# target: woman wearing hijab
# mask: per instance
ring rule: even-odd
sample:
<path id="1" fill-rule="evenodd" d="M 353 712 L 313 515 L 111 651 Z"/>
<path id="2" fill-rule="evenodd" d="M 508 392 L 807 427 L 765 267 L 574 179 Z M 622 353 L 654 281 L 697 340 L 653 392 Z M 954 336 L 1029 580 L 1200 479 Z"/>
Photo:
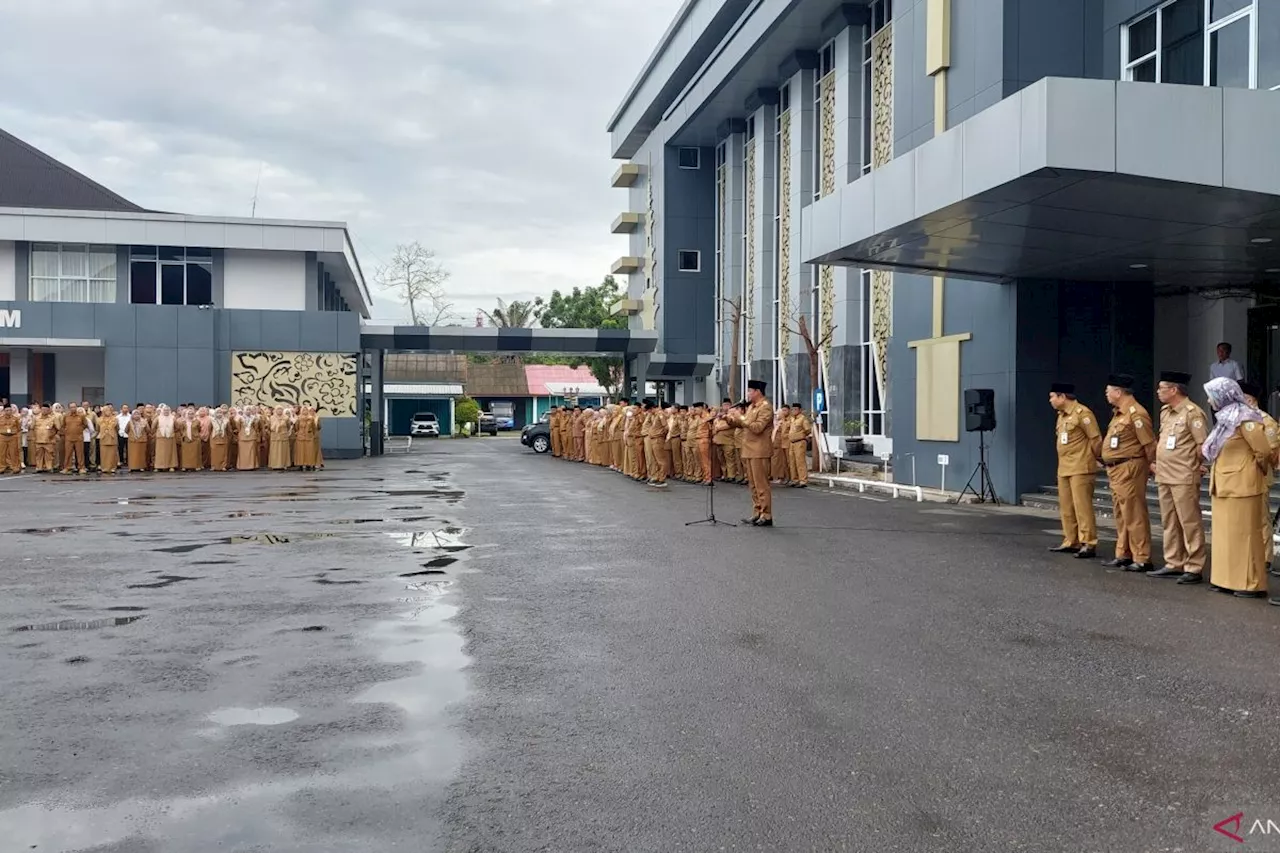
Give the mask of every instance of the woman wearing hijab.
<path id="1" fill-rule="evenodd" d="M 1210 488 L 1213 525 L 1211 583 L 1216 590 L 1245 598 L 1265 597 L 1266 586 L 1265 550 L 1263 544 L 1264 514 L 1262 508 L 1267 500 L 1271 448 L 1266 437 L 1261 413 L 1247 405 L 1240 387 L 1234 379 L 1220 377 L 1207 382 L 1204 387 L 1216 418 L 1215 426 L 1202 447 L 1202 453 L 1210 467 Z"/>
<path id="2" fill-rule="evenodd" d="M 201 450 L 200 427 L 190 406 L 182 409 L 178 432 L 180 466 L 183 472 L 201 470 Z"/>
<path id="3" fill-rule="evenodd" d="M 287 413 L 283 407 L 276 407 L 270 419 L 269 428 L 269 445 L 268 466 L 273 470 L 285 470 L 291 467 L 290 451 L 291 423 Z"/>
<path id="4" fill-rule="evenodd" d="M 294 463 L 304 471 L 314 471 L 317 465 L 317 455 L 319 435 L 319 425 L 317 416 L 314 409 L 309 404 L 303 404 L 295 425 Z"/>
<path id="5" fill-rule="evenodd" d="M 210 469 L 214 471 L 226 471 L 228 464 L 228 449 L 230 442 L 229 429 L 230 425 L 226 416 L 226 412 L 221 407 L 214 411 L 209 420 L 209 434 L 208 443 L 209 447 Z"/>
<path id="6" fill-rule="evenodd" d="M 128 468 L 131 473 L 149 470 L 148 456 L 151 428 L 150 422 L 146 416 L 145 408 L 139 407 L 134 410 L 127 426 L 127 444 Z"/>
<path id="7" fill-rule="evenodd" d="M 200 470 L 211 468 L 211 449 L 210 444 L 212 428 L 212 421 L 210 409 L 206 406 L 202 406 L 196 412 L 196 422 L 200 444 Z"/>
<path id="8" fill-rule="evenodd" d="M 177 430 L 179 425 L 173 412 L 166 404 L 161 404 L 157 410 L 154 433 L 155 445 L 153 468 L 157 471 L 163 471 L 174 472 L 178 466 Z"/>
<path id="9" fill-rule="evenodd" d="M 99 437 L 99 467 L 102 474 L 115 474 L 119 466 L 119 422 L 112 406 L 108 404 L 102 407 L 101 414 L 98 419 Z"/>
<path id="10" fill-rule="evenodd" d="M 249 471 L 256 470 L 259 466 L 259 454 L 261 423 L 255 407 L 250 406 L 245 408 L 237 421 L 238 446 L 236 468 L 242 471 Z"/>

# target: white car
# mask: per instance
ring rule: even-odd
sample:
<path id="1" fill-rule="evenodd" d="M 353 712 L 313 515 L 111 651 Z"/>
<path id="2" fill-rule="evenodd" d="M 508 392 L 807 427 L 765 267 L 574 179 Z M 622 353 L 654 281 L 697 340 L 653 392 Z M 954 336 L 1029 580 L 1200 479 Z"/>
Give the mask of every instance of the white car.
<path id="1" fill-rule="evenodd" d="M 410 434 L 413 437 L 438 437 L 440 434 L 439 423 L 437 417 L 434 413 L 426 412 L 418 412 L 412 418 Z"/>

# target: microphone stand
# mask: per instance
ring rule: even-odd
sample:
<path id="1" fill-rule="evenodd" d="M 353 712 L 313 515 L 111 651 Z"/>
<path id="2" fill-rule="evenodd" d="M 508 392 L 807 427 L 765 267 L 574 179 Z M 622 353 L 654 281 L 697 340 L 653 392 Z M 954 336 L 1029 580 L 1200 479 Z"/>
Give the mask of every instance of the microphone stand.
<path id="1" fill-rule="evenodd" d="M 707 485 L 707 516 L 703 519 L 687 522 L 684 526 L 691 526 L 703 524 L 708 524 L 712 526 L 737 526 L 737 523 L 721 521 L 716 518 L 714 508 L 715 479 L 711 471 L 705 471 L 705 475 L 708 480 Z M 706 420 L 708 423 L 715 420 L 714 416 Z"/>

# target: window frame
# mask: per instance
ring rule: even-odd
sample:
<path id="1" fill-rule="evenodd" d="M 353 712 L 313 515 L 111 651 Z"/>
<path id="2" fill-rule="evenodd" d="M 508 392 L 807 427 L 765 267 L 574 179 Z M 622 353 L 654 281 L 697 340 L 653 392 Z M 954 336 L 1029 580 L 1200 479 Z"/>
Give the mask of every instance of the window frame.
<path id="1" fill-rule="evenodd" d="M 131 305 L 172 305 L 192 307 L 216 304 L 213 284 L 214 276 L 214 251 L 209 247 L 183 247 L 142 245 L 129 245 L 129 287 L 128 300 Z M 155 302 L 133 301 L 133 273 L 135 264 L 149 264 L 155 269 Z M 167 267 L 177 267 L 182 269 L 183 298 L 181 303 L 169 303 L 164 301 L 163 271 Z M 193 265 L 207 269 L 209 277 L 209 302 L 190 302 L 190 269 Z"/>
<path id="2" fill-rule="evenodd" d="M 701 149 L 695 146 L 677 146 L 677 167 L 681 169 L 690 170 L 699 170 L 701 165 Z M 693 165 L 685 165 L 684 158 L 685 152 L 693 151 Z"/>
<path id="3" fill-rule="evenodd" d="M 119 262 L 117 246 L 108 244 L 39 241 L 31 243 L 28 250 L 27 299 L 33 302 L 64 302 L 76 304 L 114 304 L 119 299 Z M 71 300 L 61 298 L 67 285 L 83 284 L 86 296 L 96 283 L 112 298 L 93 300 Z M 57 259 L 57 275 L 37 275 L 36 253 L 49 254 L 56 250 Z M 64 272 L 64 257 L 78 249 L 84 255 L 85 275 L 74 275 Z M 94 276 L 89 257 L 95 254 L 111 256 L 110 276 Z M 47 282 L 52 282 L 58 298 L 49 298 L 49 291 L 36 295 L 36 281 L 41 281 L 41 288 L 47 288 Z"/>
<path id="4" fill-rule="evenodd" d="M 677 249 L 677 272 L 682 273 L 698 273 L 702 272 L 701 263 L 701 250 L 697 249 Z M 684 264 L 685 257 L 691 254 L 694 258 L 694 263 L 692 269 Z"/>
<path id="5" fill-rule="evenodd" d="M 1136 68 L 1150 60 L 1155 59 L 1155 83 L 1162 83 L 1165 75 L 1164 65 L 1163 26 L 1164 11 L 1178 0 L 1165 0 L 1159 4 L 1124 23 L 1120 31 L 1121 48 L 1120 81 L 1134 82 L 1133 73 Z M 1212 0 L 1199 0 L 1202 4 L 1202 25 L 1201 86 L 1211 86 L 1211 36 L 1218 31 L 1247 18 L 1249 30 L 1248 89 L 1258 88 L 1257 78 L 1259 51 L 1258 36 L 1259 0 L 1251 0 L 1247 5 L 1215 21 L 1210 21 Z M 1130 43 L 1129 33 L 1133 26 L 1153 16 L 1155 21 L 1155 47 L 1151 52 L 1135 58 L 1129 55 Z M 1276 84 L 1270 91 L 1280 90 L 1280 84 Z"/>

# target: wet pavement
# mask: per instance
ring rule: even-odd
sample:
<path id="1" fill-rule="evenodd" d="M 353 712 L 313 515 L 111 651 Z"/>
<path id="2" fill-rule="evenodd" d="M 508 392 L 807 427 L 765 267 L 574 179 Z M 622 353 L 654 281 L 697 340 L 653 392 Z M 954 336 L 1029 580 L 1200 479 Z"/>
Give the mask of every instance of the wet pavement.
<path id="1" fill-rule="evenodd" d="M 658 492 L 604 471 L 532 455 L 510 439 L 426 442 L 411 454 L 333 465 L 323 473 L 0 480 L 0 850 L 77 851 L 720 851 L 1194 851 L 1232 848 L 1212 825 L 1239 812 L 1280 823 L 1280 610 L 1045 553 L 1056 537 L 1044 517 L 820 492 L 779 491 L 774 530 L 683 525 L 704 516 L 703 490 L 677 483 Z M 743 487 L 717 488 L 717 515 L 735 521 L 748 507 Z M 1280 850 L 1280 837 L 1249 839 L 1256 848 Z"/>

